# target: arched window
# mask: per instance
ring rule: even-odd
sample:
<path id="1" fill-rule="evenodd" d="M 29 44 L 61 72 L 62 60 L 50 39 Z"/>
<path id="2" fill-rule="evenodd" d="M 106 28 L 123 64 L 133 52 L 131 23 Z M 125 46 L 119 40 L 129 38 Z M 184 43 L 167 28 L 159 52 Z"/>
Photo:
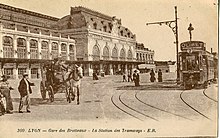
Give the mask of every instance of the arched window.
<path id="1" fill-rule="evenodd" d="M 122 37 L 123 35 L 123 31 L 121 29 L 120 34 Z"/>
<path id="2" fill-rule="evenodd" d="M 18 58 L 22 58 L 23 59 L 27 57 L 26 41 L 24 38 L 23 38 L 18 38 L 17 41 L 17 54 Z"/>
<path id="3" fill-rule="evenodd" d="M 4 36 L 3 39 L 3 57 L 6 58 L 13 58 L 14 57 L 13 48 L 13 39 L 9 36 Z"/>
<path id="4" fill-rule="evenodd" d="M 126 56 L 124 48 L 122 48 L 120 52 L 120 58 L 121 60 L 125 60 Z"/>
<path id="5" fill-rule="evenodd" d="M 109 50 L 107 46 L 105 46 L 103 50 L 103 58 L 104 60 L 108 60 L 109 58 Z"/>
<path id="6" fill-rule="evenodd" d="M 142 60 L 142 53 L 140 53 L 140 60 Z"/>
<path id="7" fill-rule="evenodd" d="M 42 41 L 41 44 L 41 49 L 42 59 L 49 59 L 49 45 L 47 41 Z"/>
<path id="8" fill-rule="evenodd" d="M 70 44 L 69 46 L 69 50 L 70 60 L 75 60 L 74 56 L 75 52 L 74 49 L 74 45 Z"/>
<path id="9" fill-rule="evenodd" d="M 128 51 L 128 54 L 127 58 L 131 60 L 132 58 L 132 52 L 130 48 Z"/>
<path id="10" fill-rule="evenodd" d="M 118 51 L 116 47 L 114 47 L 112 51 L 112 58 L 113 60 L 117 60 L 118 58 Z"/>
<path id="11" fill-rule="evenodd" d="M 31 39 L 30 42 L 30 58 L 33 59 L 37 59 L 38 57 L 38 41 L 33 39 Z"/>
<path id="12" fill-rule="evenodd" d="M 106 32 L 107 32 L 107 26 L 103 26 L 103 31 Z"/>
<path id="13" fill-rule="evenodd" d="M 93 60 L 95 61 L 96 60 L 100 60 L 100 51 L 98 46 L 96 44 L 93 48 L 93 53 L 92 51 L 93 55 Z"/>
<path id="14" fill-rule="evenodd" d="M 68 59 L 67 58 L 67 45 L 64 43 L 62 43 L 61 46 L 61 58 L 64 60 Z"/>
<path id="15" fill-rule="evenodd" d="M 52 60 L 53 59 L 58 57 L 58 43 L 56 42 L 52 42 L 51 46 L 52 46 L 51 52 L 52 56 Z"/>
<path id="16" fill-rule="evenodd" d="M 136 53 L 136 57 L 138 61 L 139 59 L 139 53 Z"/>
<path id="17" fill-rule="evenodd" d="M 97 29 L 97 23 L 95 23 L 97 22 L 93 23 L 93 28 L 96 29 Z"/>

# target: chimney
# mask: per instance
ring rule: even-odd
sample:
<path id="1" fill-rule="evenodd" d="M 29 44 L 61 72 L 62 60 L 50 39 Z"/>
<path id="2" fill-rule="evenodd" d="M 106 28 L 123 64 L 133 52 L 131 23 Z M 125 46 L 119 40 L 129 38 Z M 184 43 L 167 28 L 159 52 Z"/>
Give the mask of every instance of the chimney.
<path id="1" fill-rule="evenodd" d="M 211 53 L 213 53 L 212 48 L 211 49 Z"/>

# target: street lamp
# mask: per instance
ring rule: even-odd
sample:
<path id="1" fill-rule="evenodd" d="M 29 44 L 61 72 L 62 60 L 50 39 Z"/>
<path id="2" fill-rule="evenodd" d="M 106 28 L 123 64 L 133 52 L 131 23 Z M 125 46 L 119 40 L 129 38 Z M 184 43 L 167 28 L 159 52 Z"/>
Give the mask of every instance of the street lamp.
<path id="1" fill-rule="evenodd" d="M 146 23 L 146 25 L 150 25 L 157 24 L 161 25 L 164 24 L 168 26 L 170 28 L 171 28 L 176 38 L 175 45 L 176 43 L 176 52 L 177 66 L 177 83 L 179 80 L 179 63 L 178 48 L 178 29 L 177 18 L 178 20 L 177 15 L 177 6 L 175 6 L 175 20 L 166 21 L 156 22 Z M 171 24 L 176 23 L 173 25 Z"/>

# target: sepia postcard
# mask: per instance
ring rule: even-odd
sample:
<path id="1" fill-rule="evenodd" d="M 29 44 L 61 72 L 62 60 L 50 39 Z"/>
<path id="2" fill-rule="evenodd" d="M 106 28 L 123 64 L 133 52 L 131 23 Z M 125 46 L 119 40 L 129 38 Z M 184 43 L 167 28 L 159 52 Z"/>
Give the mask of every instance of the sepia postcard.
<path id="1" fill-rule="evenodd" d="M 218 40 L 218 9 L 219 4 L 217 0 L 117 0 L 10 0 L 0 0 L 0 7 L 0 138 L 69 138 L 100 137 L 115 138 L 176 137 L 198 137 L 213 138 L 218 137 Z"/>

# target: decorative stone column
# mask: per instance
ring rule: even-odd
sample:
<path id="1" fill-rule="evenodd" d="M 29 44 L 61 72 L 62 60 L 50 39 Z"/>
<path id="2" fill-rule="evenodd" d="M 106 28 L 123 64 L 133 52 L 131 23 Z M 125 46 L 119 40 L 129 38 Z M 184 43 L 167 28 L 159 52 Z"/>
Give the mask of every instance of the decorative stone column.
<path id="1" fill-rule="evenodd" d="M 18 80 L 18 64 L 16 63 L 15 62 L 13 70 L 13 74 L 16 80 L 17 78 Z"/>
<path id="2" fill-rule="evenodd" d="M 121 64 L 118 64 L 118 71 L 121 71 Z"/>
<path id="3" fill-rule="evenodd" d="M 3 31 L 2 33 L 3 30 L 3 26 L 1 22 L 0 24 L 0 58 L 3 58 Z"/>
<path id="4" fill-rule="evenodd" d="M 17 58 L 17 52 L 18 54 L 17 47 L 17 35 L 14 35 L 13 38 L 13 44 L 14 54 L 14 58 Z"/>
<path id="5" fill-rule="evenodd" d="M 129 73 L 128 72 L 128 66 L 129 65 L 125 64 L 125 74 Z"/>
<path id="6" fill-rule="evenodd" d="M 103 72 L 103 65 L 104 64 L 100 63 L 100 73 Z"/>
<path id="7" fill-rule="evenodd" d="M 61 34 L 59 34 L 58 49 L 58 57 L 61 57 Z"/>
<path id="8" fill-rule="evenodd" d="M 67 52 L 66 50 L 67 59 L 65 60 L 70 60 L 70 55 L 69 48 L 70 42 L 69 44 L 70 38 L 68 34 L 68 36 L 67 49 L 66 48 Z"/>
<path id="9" fill-rule="evenodd" d="M 50 39 L 48 45 L 48 52 L 50 61 L 52 58 L 52 54 L 51 56 L 52 50 L 52 43 Z"/>
<path id="10" fill-rule="evenodd" d="M 66 55 L 67 53 L 67 59 L 65 60 L 70 60 L 70 56 L 69 47 L 69 41 L 67 44 L 67 50 L 66 48 L 67 52 Z"/>
<path id="11" fill-rule="evenodd" d="M 91 65 L 89 62 L 88 64 L 84 64 L 84 76 L 92 76 L 93 72 L 93 68 L 92 70 Z"/>
<path id="12" fill-rule="evenodd" d="M 26 45 L 27 55 L 27 59 L 30 59 L 30 38 L 28 36 L 26 39 Z"/>
<path id="13" fill-rule="evenodd" d="M 33 78 L 31 76 L 31 66 L 29 62 L 27 69 L 27 71 L 29 78 Z"/>
<path id="14" fill-rule="evenodd" d="M 38 41 L 38 47 L 39 59 L 42 59 L 41 46 L 41 38 L 39 38 Z"/>
<path id="15" fill-rule="evenodd" d="M 110 75 L 113 75 L 113 66 L 114 65 L 110 64 L 109 63 Z"/>

